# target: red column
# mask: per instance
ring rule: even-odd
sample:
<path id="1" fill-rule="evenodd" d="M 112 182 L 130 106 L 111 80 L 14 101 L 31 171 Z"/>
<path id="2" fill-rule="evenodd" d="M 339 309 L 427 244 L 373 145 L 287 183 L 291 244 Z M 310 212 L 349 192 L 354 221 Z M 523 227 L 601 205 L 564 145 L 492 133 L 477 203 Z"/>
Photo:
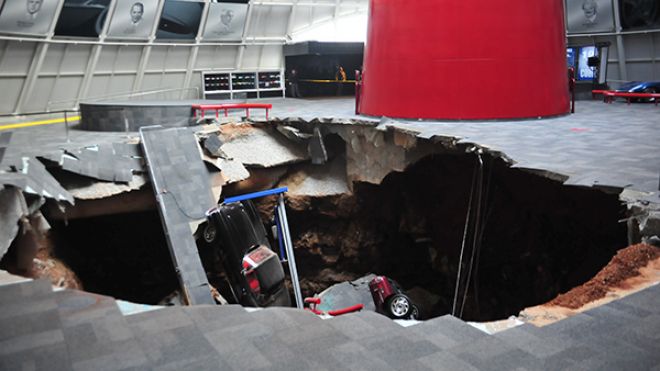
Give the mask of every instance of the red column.
<path id="1" fill-rule="evenodd" d="M 406 118 L 469 119 L 499 119 L 540 117 L 566 114 L 569 110 L 569 96 L 567 87 L 565 35 L 563 1 L 555 0 L 371 0 L 360 111 L 368 115 Z"/>

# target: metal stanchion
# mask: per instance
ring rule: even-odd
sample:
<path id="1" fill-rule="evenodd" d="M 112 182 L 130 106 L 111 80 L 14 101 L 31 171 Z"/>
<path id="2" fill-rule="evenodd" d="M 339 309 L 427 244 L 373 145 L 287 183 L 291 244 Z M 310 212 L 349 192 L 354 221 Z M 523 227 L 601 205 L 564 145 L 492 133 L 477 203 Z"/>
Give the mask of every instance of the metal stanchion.
<path id="1" fill-rule="evenodd" d="M 283 235 L 283 239 L 287 256 L 288 264 L 296 302 L 297 308 L 302 309 L 304 305 L 297 271 L 297 267 L 291 238 L 286 213 L 284 201 L 284 195 L 280 194 L 278 197 L 278 205 L 277 209 L 279 221 L 282 223 L 281 231 Z"/>

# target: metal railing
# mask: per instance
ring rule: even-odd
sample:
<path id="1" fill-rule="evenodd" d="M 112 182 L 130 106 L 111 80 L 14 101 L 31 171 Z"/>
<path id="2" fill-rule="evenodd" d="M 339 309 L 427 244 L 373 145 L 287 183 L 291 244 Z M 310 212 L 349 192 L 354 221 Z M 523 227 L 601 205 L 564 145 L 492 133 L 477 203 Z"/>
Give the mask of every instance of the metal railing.
<path id="1" fill-rule="evenodd" d="M 93 102 L 108 99 L 134 98 L 143 99 L 146 97 L 153 99 L 159 99 L 153 97 L 154 95 L 175 93 L 170 98 L 162 97 L 158 98 L 163 100 L 174 99 L 199 99 L 200 94 L 199 91 L 199 87 L 192 87 L 188 88 L 172 88 L 148 90 L 135 92 L 127 92 L 117 93 L 101 96 L 79 99 L 77 98 L 59 101 L 48 101 L 46 109 L 46 112 L 51 112 L 51 108 L 55 105 L 61 105 L 65 107 L 69 104 L 73 104 L 73 107 L 66 107 L 77 112 L 78 109 L 77 105 L 81 102 Z M 189 97 L 188 92 L 194 92 Z"/>

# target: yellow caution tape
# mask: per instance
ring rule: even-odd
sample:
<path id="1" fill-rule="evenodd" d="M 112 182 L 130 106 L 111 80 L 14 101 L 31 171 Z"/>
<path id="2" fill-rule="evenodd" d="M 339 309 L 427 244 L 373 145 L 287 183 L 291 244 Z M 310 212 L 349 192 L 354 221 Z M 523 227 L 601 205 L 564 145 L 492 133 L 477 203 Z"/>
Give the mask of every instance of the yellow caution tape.
<path id="1" fill-rule="evenodd" d="M 54 124 L 62 123 L 66 122 L 64 118 L 60 118 L 58 119 L 53 119 L 37 121 L 20 123 L 9 124 L 0 126 L 0 130 L 6 130 L 27 127 Z M 76 122 L 80 120 L 80 116 L 72 116 L 67 119 L 67 122 L 72 122 L 70 123 Z"/>
<path id="2" fill-rule="evenodd" d="M 299 80 L 301 81 L 317 83 L 355 83 L 355 80 L 347 80 L 343 81 L 337 80 L 316 80 L 304 79 Z"/>

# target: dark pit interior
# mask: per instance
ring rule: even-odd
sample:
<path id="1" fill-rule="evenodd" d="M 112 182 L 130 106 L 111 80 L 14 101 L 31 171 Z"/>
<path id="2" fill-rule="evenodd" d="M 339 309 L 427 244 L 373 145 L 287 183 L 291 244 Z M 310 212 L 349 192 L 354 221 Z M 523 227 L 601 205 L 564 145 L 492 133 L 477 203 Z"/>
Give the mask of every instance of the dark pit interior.
<path id="1" fill-rule="evenodd" d="M 178 288 L 178 280 L 172 264 L 165 237 L 157 211 L 104 216 L 53 223 L 53 236 L 56 240 L 54 254 L 72 269 L 77 275 L 86 291 L 112 296 L 119 299 L 146 304 L 156 304 Z"/>
<path id="2" fill-rule="evenodd" d="M 428 318 L 453 312 L 458 267 L 473 179 L 478 162 L 475 154 L 437 155 L 426 157 L 403 172 L 389 174 L 380 185 L 356 183 L 353 197 L 346 195 L 304 200 L 291 200 L 289 214 L 300 273 L 306 296 L 318 292 L 334 282 L 357 278 L 367 273 L 383 274 L 395 279 L 406 289 L 421 292 L 415 296 L 423 303 L 423 315 Z M 481 204 L 478 211 L 476 191 L 472 201 L 471 222 L 467 230 L 456 314 L 467 320 L 483 321 L 503 319 L 518 313 L 523 308 L 549 301 L 557 295 L 585 282 L 598 272 L 619 249 L 627 245 L 625 224 L 617 222 L 626 215 L 617 195 L 591 189 L 563 186 L 558 182 L 506 166 L 500 159 L 484 158 Z"/>
<path id="3" fill-rule="evenodd" d="M 620 222 L 626 211 L 615 194 L 593 189 L 565 186 L 551 179 L 509 167 L 501 160 L 482 155 L 483 168 L 474 152 L 457 155 L 441 154 L 427 156 L 403 171 L 389 174 L 380 185 L 355 183 L 353 194 L 322 197 L 287 197 L 288 213 L 304 296 L 314 295 L 336 283 L 358 278 L 368 273 L 387 275 L 400 283 L 420 305 L 424 319 L 454 312 L 465 320 L 483 321 L 503 319 L 516 314 L 523 308 L 547 302 L 557 295 L 585 282 L 597 273 L 619 249 L 627 245 L 625 224 Z M 177 289 L 178 285 L 158 213 L 151 211 L 57 222 L 53 222 L 54 254 L 74 271 L 86 290 L 140 303 L 155 304 Z M 264 214 L 269 214 L 272 200 L 265 199 L 258 204 Z M 456 282 L 462 246 L 463 252 L 460 284 L 456 295 Z M 467 204 L 471 205 L 470 220 L 466 231 Z M 207 268 L 215 262 L 204 261 Z"/>

